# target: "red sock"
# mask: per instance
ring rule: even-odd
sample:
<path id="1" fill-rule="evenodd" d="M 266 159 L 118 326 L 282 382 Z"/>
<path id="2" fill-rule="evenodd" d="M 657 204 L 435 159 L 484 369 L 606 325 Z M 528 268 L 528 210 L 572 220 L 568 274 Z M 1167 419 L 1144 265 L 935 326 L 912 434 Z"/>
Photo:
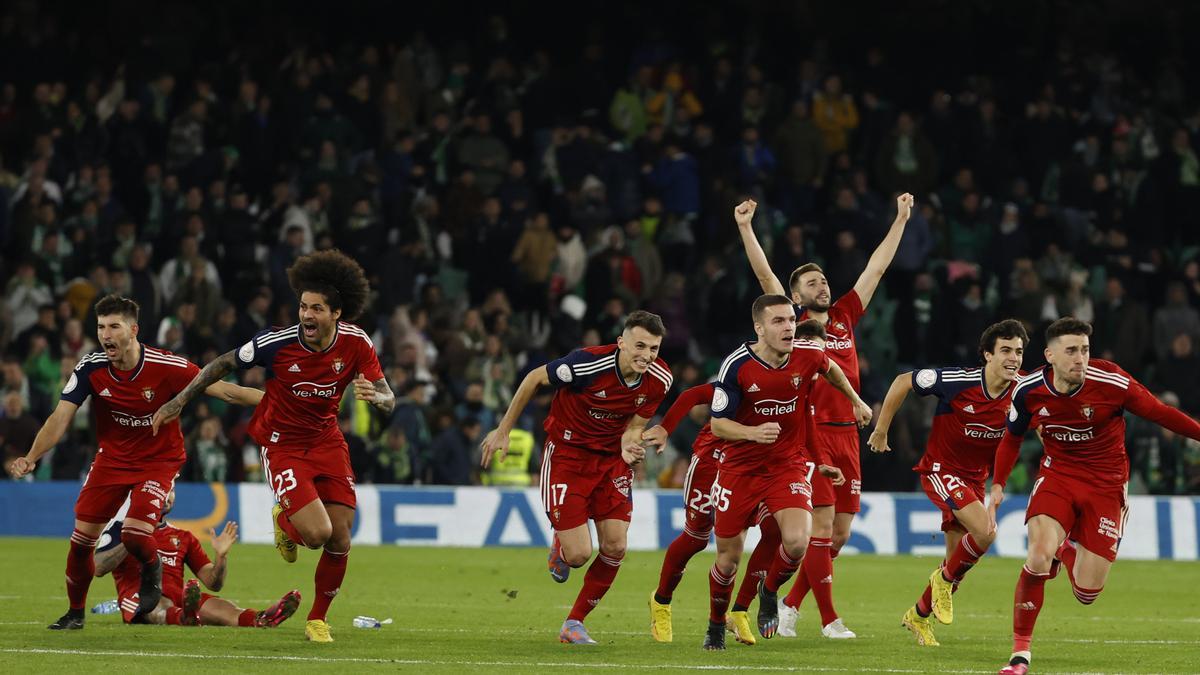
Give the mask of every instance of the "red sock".
<path id="1" fill-rule="evenodd" d="M 95 572 L 93 553 L 97 540 L 86 535 L 75 528 L 71 536 L 66 568 L 67 591 L 71 609 L 83 609 L 90 584 Z"/>
<path id="2" fill-rule="evenodd" d="M 1035 623 L 1044 601 L 1044 587 L 1049 573 L 1036 574 L 1030 571 L 1028 567 L 1024 565 L 1016 587 L 1014 601 L 1013 634 L 1013 652 L 1030 651 L 1030 644 Z"/>
<path id="3" fill-rule="evenodd" d="M 307 545 L 298 531 L 288 518 L 286 512 L 281 511 L 276 518 L 276 522 L 290 539 L 298 545 L 307 547 Z"/>
<path id="4" fill-rule="evenodd" d="M 1090 605 L 1096 600 L 1103 589 L 1103 587 L 1092 589 L 1079 586 L 1072 580 L 1072 588 L 1075 596 L 1080 603 L 1086 605 Z"/>
<path id="5" fill-rule="evenodd" d="M 821 617 L 822 625 L 827 625 L 839 617 L 833 606 L 832 597 L 833 576 L 830 538 L 812 538 L 803 565 L 804 572 L 807 579 L 807 584 L 811 589 Z"/>
<path id="6" fill-rule="evenodd" d="M 619 570 L 624 554 L 618 557 L 606 555 L 600 552 L 585 573 L 583 585 L 567 619 L 583 621 L 589 612 L 596 607 L 611 586 Z"/>
<path id="7" fill-rule="evenodd" d="M 664 558 L 660 574 L 660 580 L 656 593 L 657 597 L 668 600 L 672 598 L 674 590 L 680 582 L 690 559 L 707 547 L 710 530 L 703 533 L 696 533 L 685 527 L 684 531 L 670 544 Z"/>
<path id="8" fill-rule="evenodd" d="M 780 587 L 788 581 L 795 574 L 801 563 L 802 558 L 792 558 L 782 544 L 780 544 L 773 559 L 763 585 L 767 592 L 776 593 Z"/>
<path id="9" fill-rule="evenodd" d="M 130 554 L 144 565 L 151 564 L 159 560 L 156 546 L 154 542 L 152 533 L 126 527 L 121 531 L 121 540 Z"/>
<path id="10" fill-rule="evenodd" d="M 986 547 L 980 546 L 969 533 L 962 537 L 950 557 L 943 565 L 943 578 L 949 581 L 961 580 L 965 575 L 977 562 L 986 551 Z"/>
<path id="11" fill-rule="evenodd" d="M 1074 568 L 1077 557 L 1077 549 L 1069 540 L 1065 540 L 1054 556 L 1061 561 L 1061 565 L 1064 567 L 1071 582 L 1072 586 L 1075 586 L 1074 573 Z"/>
<path id="12" fill-rule="evenodd" d="M 324 549 L 317 565 L 314 579 L 315 591 L 313 604 L 308 615 L 307 620 L 325 620 L 329 606 L 338 592 L 346 572 L 348 552 L 334 552 Z"/>
<path id="13" fill-rule="evenodd" d="M 732 593 L 734 580 L 734 575 L 724 576 L 715 564 L 710 571 L 710 621 L 716 623 L 725 623 L 727 610 Z"/>
<path id="14" fill-rule="evenodd" d="M 171 607 L 166 609 L 166 625 L 183 625 L 181 620 L 184 611 L 178 607 Z"/>
<path id="15" fill-rule="evenodd" d="M 806 596 L 810 590 L 806 569 L 809 564 L 808 560 L 813 550 L 812 543 L 810 540 L 810 544 L 802 561 L 800 571 L 796 577 L 795 582 L 785 598 L 785 603 L 791 607 L 798 609 Z"/>
<path id="16" fill-rule="evenodd" d="M 238 627 L 254 627 L 255 625 L 256 619 L 258 612 L 252 609 L 245 609 L 238 616 Z"/>
<path id="17" fill-rule="evenodd" d="M 767 577 L 770 568 L 781 542 L 781 534 L 777 523 L 773 517 L 768 516 L 759 523 L 761 537 L 746 565 L 746 570 L 735 600 L 735 607 L 748 607 L 757 594 L 759 582 Z"/>

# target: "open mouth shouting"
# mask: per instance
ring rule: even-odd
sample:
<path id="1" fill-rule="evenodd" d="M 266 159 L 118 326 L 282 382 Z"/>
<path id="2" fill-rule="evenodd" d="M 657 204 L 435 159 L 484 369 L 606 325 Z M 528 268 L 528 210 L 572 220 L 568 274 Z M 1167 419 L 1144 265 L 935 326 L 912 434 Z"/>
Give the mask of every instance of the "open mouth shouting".
<path id="1" fill-rule="evenodd" d="M 108 360 L 113 360 L 117 358 L 119 354 L 119 349 L 116 343 L 111 340 L 104 340 L 101 345 Z"/>
<path id="2" fill-rule="evenodd" d="M 317 339 L 318 331 L 316 322 L 310 322 L 302 322 L 301 325 L 303 335 L 307 340 L 314 341 Z"/>

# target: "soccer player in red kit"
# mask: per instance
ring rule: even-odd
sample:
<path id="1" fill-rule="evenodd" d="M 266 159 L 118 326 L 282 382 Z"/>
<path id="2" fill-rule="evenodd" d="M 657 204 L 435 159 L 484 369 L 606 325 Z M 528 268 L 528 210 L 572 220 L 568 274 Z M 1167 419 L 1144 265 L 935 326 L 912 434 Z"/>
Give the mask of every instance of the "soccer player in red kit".
<path id="1" fill-rule="evenodd" d="M 295 562 L 297 542 L 313 549 L 324 548 L 316 567 L 314 601 L 305 626 L 306 640 L 332 643 L 325 615 L 345 576 L 356 500 L 348 447 L 338 425 L 337 410 L 345 389 L 353 384 L 356 399 L 368 401 L 384 414 L 394 409 L 394 396 L 385 378 L 371 340 L 361 328 L 340 319 L 353 320 L 366 308 L 370 288 L 361 266 L 338 250 L 326 250 L 300 257 L 288 270 L 289 281 L 299 301 L 299 324 L 280 329 L 262 331 L 244 345 L 217 358 L 197 375 L 191 384 L 155 414 L 155 425 L 173 420 L 197 392 L 237 368 L 265 367 L 268 372 L 265 396 L 250 421 L 248 434 L 260 445 L 264 471 L 278 501 L 273 511 L 277 547 L 287 562 Z"/>
<path id="2" fill-rule="evenodd" d="M 1043 606 L 1045 583 L 1065 567 L 1075 595 L 1082 604 L 1089 605 L 1100 595 L 1118 550 L 1125 518 L 1129 461 L 1125 446 L 1125 411 L 1157 423 L 1179 435 L 1200 441 L 1200 424 L 1183 413 L 1164 404 L 1116 364 L 1090 357 L 1090 324 L 1067 316 L 1054 322 L 1046 330 L 1045 366 L 1021 379 L 1014 390 L 1007 428 L 997 451 L 990 505 L 993 521 L 996 507 L 1004 500 L 1003 488 L 1019 455 L 1022 439 L 1029 428 L 1038 428 L 1045 453 L 1027 505 L 1028 554 L 1014 593 L 1013 654 L 1000 674 L 1026 675 L 1031 657 L 1030 644 L 1036 619 Z"/>
<path id="3" fill-rule="evenodd" d="M 928 497 L 941 510 L 946 549 L 946 559 L 932 574 L 921 598 L 902 618 L 902 625 L 912 632 L 921 646 L 938 646 L 929 618 L 931 613 L 944 624 L 953 622 L 953 595 L 962 579 L 991 545 L 996 533 L 984 503 L 986 495 L 985 482 L 992 467 L 1008 413 L 1009 395 L 1019 375 L 1028 336 L 1023 324 L 1010 318 L 987 327 L 980 338 L 979 353 L 985 367 L 923 369 L 898 375 L 889 389 L 868 444 L 874 452 L 889 452 L 888 437 L 889 425 L 910 391 L 939 399 L 925 453 L 914 470 L 921 474 L 921 484 Z"/>
<path id="4" fill-rule="evenodd" d="M 835 479 L 841 474 L 808 442 L 811 387 L 819 374 L 852 401 L 853 414 L 861 425 L 870 421 L 871 410 L 854 391 L 841 369 L 824 352 L 825 329 L 815 320 L 798 324 L 792 302 L 783 295 L 762 295 L 754 302 L 752 313 L 757 341 L 743 344 L 724 360 L 715 382 L 711 406 L 713 435 L 722 440 L 720 466 L 712 491 L 718 557 L 710 573 L 710 620 L 704 643 L 705 650 L 724 650 L 727 615 L 739 640 L 753 645 L 746 610 L 727 611 L 746 531 L 762 506 L 777 520 L 782 540 L 768 573 L 759 588 L 758 630 L 764 638 L 773 637 L 777 627 L 777 589 L 795 573 L 807 547 L 811 522 L 811 475 L 815 468 Z"/>
<path id="5" fill-rule="evenodd" d="M 649 600 L 652 638 L 660 642 L 672 642 L 673 630 L 671 601 L 688 563 L 695 555 L 707 547 L 712 532 L 714 520 L 711 504 L 711 488 L 719 467 L 721 441 L 711 433 L 711 423 L 705 423 L 693 443 L 693 455 L 686 474 L 683 489 L 686 508 L 684 529 L 668 547 L 661 567 L 659 584 Z M 758 523 L 761 533 L 760 544 L 748 564 L 734 606 L 748 606 L 756 594 L 758 584 L 765 576 L 780 542 L 778 523 L 760 508 Z M 661 445 L 684 417 L 697 405 L 708 405 L 712 400 L 714 385 L 706 382 L 682 392 L 664 416 L 661 423 L 647 432 L 647 436 L 653 438 L 661 431 Z M 751 642 L 755 639 L 746 621 L 745 625 L 729 624 L 732 630 L 745 632 L 739 634 L 740 641 Z M 771 556 L 762 556 L 760 551 L 771 551 Z"/>
<path id="6" fill-rule="evenodd" d="M 832 597 L 833 572 L 832 561 L 849 538 L 852 521 L 860 509 L 861 477 L 858 434 L 851 405 L 826 384 L 816 381 L 813 393 L 816 426 L 815 443 L 844 474 L 846 482 L 836 486 L 827 478 L 817 474 L 813 481 L 813 522 L 811 546 L 794 585 L 779 607 L 781 636 L 794 637 L 798 606 L 811 588 L 821 615 L 822 633 L 827 638 L 854 638 L 855 634 L 846 628 L 833 606 Z M 831 302 L 830 288 L 822 269 L 814 263 L 805 264 L 793 271 L 789 278 L 790 297 L 797 307 L 798 320 L 814 319 L 823 324 L 827 332 L 826 350 L 831 360 L 838 364 L 856 391 L 859 386 L 858 361 L 853 329 L 864 313 L 883 275 L 896 253 L 913 206 L 913 197 L 906 193 L 897 197 L 897 215 L 888 232 L 871 256 L 853 288 L 835 302 Z M 756 203 L 749 199 L 735 207 L 735 217 L 747 256 L 764 292 L 774 294 L 787 294 L 772 270 L 755 236 L 752 224 Z"/>
<path id="7" fill-rule="evenodd" d="M 82 629 L 87 592 L 94 574 L 94 547 L 104 528 L 128 498 L 132 502 L 121 533 L 129 552 L 140 565 L 140 603 L 130 620 L 140 624 L 157 605 L 161 594 L 162 568 L 152 535 L 161 518 L 163 506 L 185 461 L 183 437 L 177 422 L 167 426 L 159 436 L 151 433 L 151 416 L 161 402 L 183 390 L 199 368 L 181 357 L 139 343 L 138 304 L 131 299 L 109 294 L 96 303 L 97 339 L 104 351 L 88 354 L 79 361 L 63 389 L 59 403 L 37 435 L 28 455 L 15 459 L 9 471 L 17 478 L 33 470 L 38 460 L 61 440 L 78 409 L 90 395 L 95 422 L 98 450 L 75 505 L 75 520 L 66 567 L 69 608 L 49 629 Z M 262 391 L 214 381 L 202 390 L 207 394 L 238 405 L 256 405 L 262 396 Z"/>
<path id="8" fill-rule="evenodd" d="M 639 309 L 629 314 L 616 344 L 580 349 L 528 372 L 496 429 L 489 432 L 482 443 L 482 466 L 486 468 L 494 454 L 506 455 L 509 434 L 522 411 L 539 387 L 549 385 L 557 389 L 544 425 L 547 436 L 542 462 L 540 484 L 544 509 L 555 532 L 548 560 L 551 577 L 565 583 L 571 569 L 583 566 L 591 558 L 592 544 L 587 519 L 595 521 L 600 553 L 585 574 L 583 585 L 558 637 L 562 643 L 595 644 L 582 622 L 610 588 L 626 551 L 627 533 L 632 514 L 633 466 L 645 458 L 645 446 L 662 444 L 649 438 L 645 427 L 671 386 L 672 374 L 657 354 L 666 331 L 659 316 Z"/>
<path id="9" fill-rule="evenodd" d="M 169 495 L 154 535 L 154 542 L 164 566 L 162 597 L 157 608 L 147 615 L 147 622 L 154 624 L 201 626 L 276 627 L 294 613 L 300 602 L 300 593 L 293 589 L 266 610 L 242 609 L 231 601 L 201 592 L 198 580 L 215 593 L 223 587 L 227 569 L 227 554 L 237 538 L 237 523 L 227 522 L 221 534 L 209 530 L 216 561 L 210 559 L 192 532 L 174 527 L 166 519 L 174 503 L 176 493 L 172 491 Z M 112 573 L 124 622 L 130 622 L 139 600 L 139 566 L 134 558 L 129 557 L 121 538 L 122 521 L 117 520 L 106 530 L 96 553 L 96 578 Z M 184 583 L 184 566 L 190 569 L 196 578 Z"/>

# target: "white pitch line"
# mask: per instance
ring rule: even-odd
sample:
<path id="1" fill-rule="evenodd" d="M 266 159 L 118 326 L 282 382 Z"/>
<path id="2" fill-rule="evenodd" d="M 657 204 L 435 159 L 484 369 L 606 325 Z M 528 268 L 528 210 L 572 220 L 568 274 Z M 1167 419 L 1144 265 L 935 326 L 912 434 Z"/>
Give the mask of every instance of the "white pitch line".
<path id="1" fill-rule="evenodd" d="M 21 649 L 3 648 L 0 653 L 93 656 L 146 657 L 153 658 L 184 658 L 206 660 L 233 660 L 329 663 L 364 663 L 398 665 L 495 667 L 521 667 L 558 668 L 563 667 L 603 669 L 689 670 L 699 671 L 730 670 L 757 672 L 860 672 L 883 673 L 925 673 L 926 669 L 878 668 L 853 668 L 716 664 L 709 665 L 652 663 L 648 664 L 626 664 L 554 661 L 492 661 L 334 657 L 312 657 L 283 655 L 205 654 L 128 651 L 106 651 L 32 648 Z M 939 669 L 941 673 L 968 674 L 993 671 Z M 1064 675 L 1095 675 L 1094 671 L 1082 673 L 1064 673 Z"/>

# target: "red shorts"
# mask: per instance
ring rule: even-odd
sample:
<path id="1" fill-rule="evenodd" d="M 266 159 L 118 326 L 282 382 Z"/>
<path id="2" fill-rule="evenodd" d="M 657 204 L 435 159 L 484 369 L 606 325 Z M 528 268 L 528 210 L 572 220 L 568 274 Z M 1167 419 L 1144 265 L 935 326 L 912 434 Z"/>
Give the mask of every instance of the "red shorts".
<path id="1" fill-rule="evenodd" d="M 546 514 L 555 530 L 568 530 L 586 524 L 589 518 L 597 522 L 612 519 L 631 522 L 633 503 L 632 490 L 634 471 L 618 454 L 592 452 L 547 441 L 543 456 L 540 480 L 541 496 Z"/>
<path id="2" fill-rule="evenodd" d="M 113 518 L 128 497 L 131 502 L 127 518 L 139 520 L 157 525 L 161 520 L 161 512 L 178 474 L 183 465 L 183 461 L 157 464 L 135 468 L 115 468 L 103 465 L 97 461 L 92 464 L 75 504 L 75 515 L 78 520 L 91 523 L 107 523 Z"/>
<path id="3" fill-rule="evenodd" d="M 833 505 L 837 513 L 858 513 L 860 509 L 861 485 L 860 438 L 857 425 L 846 425 L 817 424 L 814 443 L 819 444 L 819 449 L 825 453 L 833 465 L 841 470 L 846 480 L 841 486 L 834 486 L 832 480 L 818 473 L 813 476 L 813 505 L 819 507 Z"/>
<path id="4" fill-rule="evenodd" d="M 764 512 L 771 514 L 789 508 L 812 510 L 812 487 L 806 475 L 806 470 L 798 466 L 782 467 L 772 475 L 751 475 L 719 473 L 713 484 L 711 502 L 715 509 L 715 531 L 718 538 L 730 538 L 739 536 L 744 530 L 760 522 Z"/>
<path id="5" fill-rule="evenodd" d="M 714 519 L 711 503 L 712 487 L 720 465 L 712 458 L 693 455 L 685 480 L 683 489 L 686 508 L 685 530 L 697 538 L 707 538 L 713 529 Z"/>
<path id="6" fill-rule="evenodd" d="M 1047 515 L 1057 521 L 1067 533 L 1068 538 L 1074 540 L 1085 549 L 1112 562 L 1116 559 L 1127 513 L 1127 503 L 1124 487 L 1100 488 L 1078 480 L 1043 471 L 1035 481 L 1026 511 L 1026 522 L 1035 515 Z"/>
<path id="7" fill-rule="evenodd" d="M 325 447 L 308 452 L 290 447 L 262 447 L 260 452 L 266 478 L 278 502 L 289 517 L 308 504 L 318 499 L 323 502 L 344 505 L 354 509 L 356 505 L 354 474 L 350 464 L 348 448 L 343 441 L 340 447 Z"/>
<path id="8" fill-rule="evenodd" d="M 983 481 L 962 478 L 954 474 L 945 472 L 921 474 L 921 484 L 927 496 L 942 511 L 942 523 L 941 530 L 945 532 L 953 530 L 965 531 L 964 527 L 959 523 L 953 512 L 961 509 L 974 502 L 984 503 L 985 499 L 985 485 Z"/>

